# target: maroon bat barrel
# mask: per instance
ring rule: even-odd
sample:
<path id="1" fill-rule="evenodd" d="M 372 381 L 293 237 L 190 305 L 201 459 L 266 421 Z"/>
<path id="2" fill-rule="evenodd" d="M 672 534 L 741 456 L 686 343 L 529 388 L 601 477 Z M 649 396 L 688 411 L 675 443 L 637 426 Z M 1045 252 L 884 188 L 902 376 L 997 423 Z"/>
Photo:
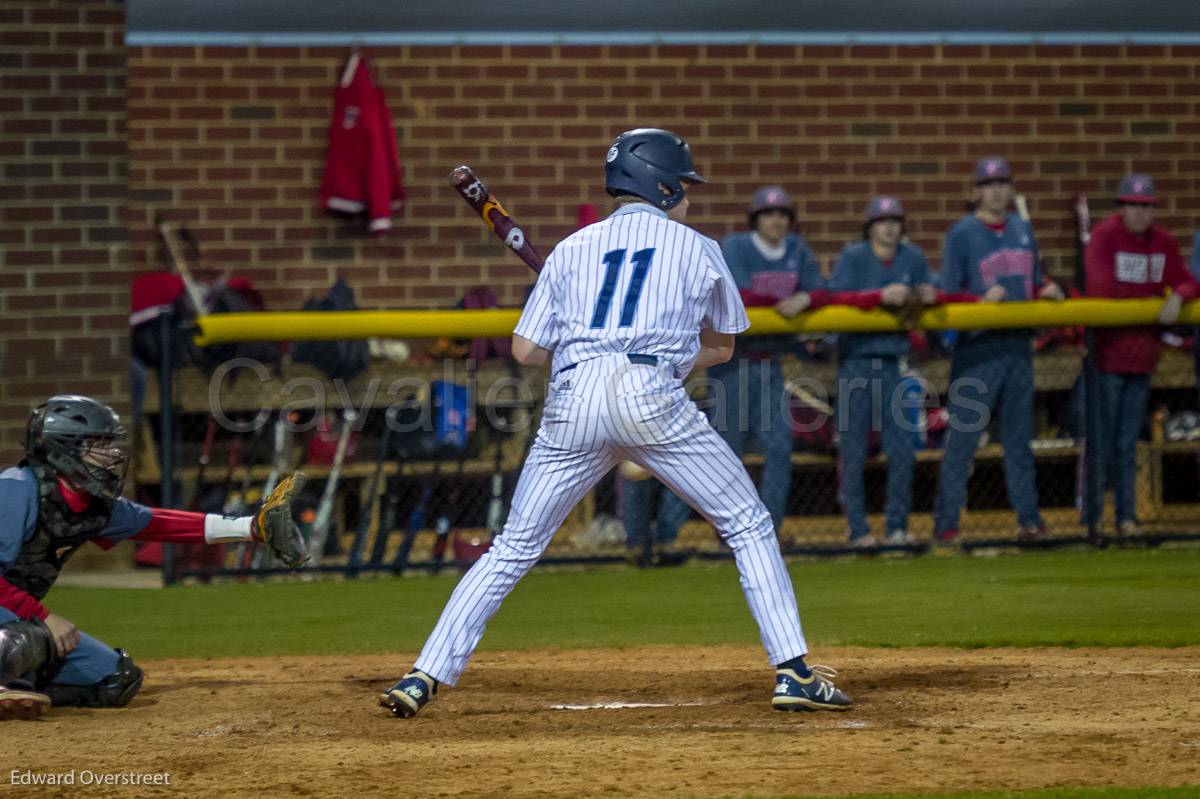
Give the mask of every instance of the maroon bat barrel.
<path id="1" fill-rule="evenodd" d="M 469 166 L 463 165 L 453 170 L 450 176 L 450 183 L 470 206 L 477 212 L 490 229 L 532 269 L 536 272 L 540 272 L 544 265 L 544 260 L 525 234 L 486 186 L 474 173 Z"/>

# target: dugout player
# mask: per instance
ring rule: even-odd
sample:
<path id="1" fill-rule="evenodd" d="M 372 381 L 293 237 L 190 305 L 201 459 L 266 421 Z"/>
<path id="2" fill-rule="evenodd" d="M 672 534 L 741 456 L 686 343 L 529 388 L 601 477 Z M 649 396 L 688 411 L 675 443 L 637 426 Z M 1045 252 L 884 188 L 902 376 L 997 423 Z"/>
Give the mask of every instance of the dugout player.
<path id="1" fill-rule="evenodd" d="M 1200 231 L 1196 232 L 1193 240 L 1190 261 L 1190 271 L 1194 279 L 1200 280 Z M 1200 326 L 1193 329 L 1194 334 L 1193 341 L 1194 367 L 1195 378 L 1198 394 L 1200 396 Z"/>
<path id="2" fill-rule="evenodd" d="M 38 716 L 51 706 L 123 707 L 138 693 L 144 674 L 127 653 L 103 644 L 42 604 L 65 563 L 88 540 L 106 549 L 126 539 L 187 543 L 220 543 L 267 539 L 274 552 L 291 566 L 304 560 L 303 541 L 291 520 L 290 500 L 300 481 L 290 477 L 268 498 L 257 516 L 240 518 L 146 507 L 122 498 L 128 458 L 123 446 L 128 435 L 115 411 L 95 399 L 78 395 L 56 395 L 34 409 L 26 427 L 26 455 L 19 465 L 0 472 L 0 718 Z"/>
<path id="3" fill-rule="evenodd" d="M 733 550 L 743 590 L 777 678 L 771 705 L 780 710 L 847 710 L 853 702 L 830 682 L 831 672 L 804 664 L 807 648 L 793 591 L 770 516 L 739 459 L 688 396 L 681 379 L 693 370 L 730 360 L 736 335 L 749 327 L 736 284 L 716 243 L 682 224 L 688 210 L 687 187 L 705 180 L 695 172 L 690 151 L 683 138 L 661 129 L 635 129 L 620 135 L 606 153 L 605 188 L 619 205 L 612 215 L 567 237 L 550 253 L 514 333 L 513 355 L 524 365 L 550 365 L 551 377 L 541 427 L 522 470 L 502 534 L 459 583 L 410 672 L 382 694 L 379 702 L 398 717 L 414 717 L 434 696 L 440 684 L 455 685 L 501 601 L 538 559 L 569 511 L 619 460 L 631 460 L 653 474 L 698 509 Z"/>
<path id="4" fill-rule="evenodd" d="M 791 482 L 792 428 L 789 397 L 779 358 L 791 345 L 783 336 L 747 336 L 736 342 L 734 359 L 708 367 L 709 391 L 707 409 L 713 425 L 740 458 L 754 442 L 765 458 L 759 481 L 759 493 L 778 531 L 783 521 Z M 825 281 L 814 253 L 802 234 L 793 231 L 797 212 L 791 196 L 781 186 L 763 186 L 750 197 L 747 213 L 749 230 L 728 235 L 722 245 L 723 255 L 745 306 L 774 307 L 790 318 L 813 306 L 815 297 L 825 298 Z M 658 542 L 674 542 L 680 525 L 691 515 L 686 503 L 668 489 L 662 493 L 655 532 Z M 653 482 L 647 481 L 633 487 L 628 503 L 652 500 Z"/>
<path id="5" fill-rule="evenodd" d="M 1153 179 L 1145 174 L 1130 174 L 1119 185 L 1116 213 L 1094 227 L 1085 255 L 1088 296 L 1116 298 L 1162 297 L 1166 289 L 1172 289 L 1158 318 L 1159 324 L 1172 325 L 1178 318 L 1184 301 L 1195 299 L 1200 287 L 1187 271 L 1175 238 L 1164 228 L 1152 222 L 1157 201 Z M 1097 328 L 1093 333 L 1095 361 L 1100 384 L 1100 469 L 1113 491 L 1117 528 L 1122 535 L 1137 535 L 1135 486 L 1137 441 L 1145 422 L 1150 382 L 1161 352 L 1160 329 L 1154 326 L 1123 328 Z"/>
<path id="6" fill-rule="evenodd" d="M 950 419 L 935 504 L 934 533 L 936 542 L 950 544 L 959 538 L 959 517 L 978 440 L 994 411 L 999 419 L 1008 499 L 1017 514 L 1019 541 L 1034 541 L 1045 536 L 1045 526 L 1038 509 L 1035 464 L 1031 448 L 1034 383 L 1033 378 L 1032 330 L 982 330 L 958 332 L 953 346 L 948 410 Z M 1002 157 L 980 159 L 974 171 L 976 210 L 960 219 L 946 235 L 939 278 L 940 288 L 949 293 L 970 293 L 985 302 L 1006 302 L 1039 298 L 1062 299 L 1062 291 L 1053 281 L 1044 283 L 1039 253 L 1031 225 L 1009 210 L 1014 194 L 1010 165 Z"/>
<path id="7" fill-rule="evenodd" d="M 885 511 L 886 519 L 886 544 L 899 545 L 910 543 L 907 528 L 910 509 L 914 452 L 912 430 L 906 429 L 901 404 L 902 376 L 906 369 L 909 341 L 907 333 L 851 333 L 838 336 L 838 399 L 839 497 L 847 517 L 851 547 L 870 547 L 879 543 L 868 527 L 863 481 L 869 431 L 881 434 L 888 465 Z M 829 283 L 831 292 L 857 292 L 867 303 L 858 303 L 859 307 L 884 306 L 898 311 L 917 297 L 923 305 L 933 305 L 937 298 L 926 259 L 919 248 L 904 241 L 904 211 L 898 199 L 881 195 L 872 199 L 865 210 L 862 241 L 848 245 L 840 255 Z"/>
<path id="8" fill-rule="evenodd" d="M 789 396 L 778 356 L 790 345 L 784 336 L 752 336 L 738 342 L 733 360 L 709 368 L 708 373 L 718 400 L 712 409 L 715 425 L 739 458 L 753 438 L 765 458 L 758 488 L 777 530 L 785 514 L 791 478 L 792 429 Z M 813 306 L 814 294 L 824 294 L 826 285 L 817 260 L 805 238 L 793 229 L 796 218 L 795 204 L 789 194 L 780 186 L 763 186 L 751 196 L 748 209 L 749 230 L 728 235 L 722 245 L 723 255 L 746 306 L 773 306 L 789 318 Z"/>

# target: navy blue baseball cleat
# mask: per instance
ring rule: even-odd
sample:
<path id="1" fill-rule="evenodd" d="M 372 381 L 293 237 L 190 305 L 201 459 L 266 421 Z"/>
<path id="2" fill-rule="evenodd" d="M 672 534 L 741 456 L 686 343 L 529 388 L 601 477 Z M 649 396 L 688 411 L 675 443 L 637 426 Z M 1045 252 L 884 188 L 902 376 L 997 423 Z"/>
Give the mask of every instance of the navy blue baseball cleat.
<path id="1" fill-rule="evenodd" d="M 854 705 L 853 701 L 830 681 L 837 673 L 833 668 L 815 664 L 811 669 L 811 675 L 804 679 L 793 669 L 776 669 L 776 685 L 772 703 L 774 709 L 784 711 L 815 711 L 819 710 L 844 711 L 851 709 Z"/>
<path id="2" fill-rule="evenodd" d="M 381 694 L 380 705 L 387 708 L 396 716 L 402 718 L 411 718 L 434 698 L 437 692 L 437 682 L 431 677 L 423 672 L 415 670 L 403 676 L 392 688 Z"/>

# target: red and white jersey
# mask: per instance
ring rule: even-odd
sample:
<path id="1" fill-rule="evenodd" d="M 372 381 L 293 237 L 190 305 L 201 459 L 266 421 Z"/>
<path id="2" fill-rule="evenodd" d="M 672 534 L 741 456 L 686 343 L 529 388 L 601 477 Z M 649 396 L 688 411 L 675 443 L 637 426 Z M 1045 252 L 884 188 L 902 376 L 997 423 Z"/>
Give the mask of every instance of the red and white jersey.
<path id="1" fill-rule="evenodd" d="M 382 89 L 374 85 L 364 57 L 355 52 L 349 59 L 340 81 L 334 92 L 334 108 L 329 130 L 327 161 L 320 193 L 321 208 L 338 213 L 367 215 L 369 228 L 373 233 L 391 229 L 393 211 L 402 207 L 405 197 L 394 129 Z"/>

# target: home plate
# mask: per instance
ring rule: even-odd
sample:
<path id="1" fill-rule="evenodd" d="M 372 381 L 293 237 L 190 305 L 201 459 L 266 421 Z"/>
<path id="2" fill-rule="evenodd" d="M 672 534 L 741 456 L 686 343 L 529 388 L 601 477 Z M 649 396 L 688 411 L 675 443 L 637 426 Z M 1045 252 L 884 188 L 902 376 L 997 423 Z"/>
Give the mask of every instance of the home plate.
<path id="1" fill-rule="evenodd" d="M 568 704 L 550 705 L 551 709 L 577 711 L 581 710 L 610 709 L 653 708 L 685 707 L 690 706 L 700 706 L 705 703 L 697 701 L 698 702 L 668 703 L 648 703 L 614 702 L 587 704 Z"/>

